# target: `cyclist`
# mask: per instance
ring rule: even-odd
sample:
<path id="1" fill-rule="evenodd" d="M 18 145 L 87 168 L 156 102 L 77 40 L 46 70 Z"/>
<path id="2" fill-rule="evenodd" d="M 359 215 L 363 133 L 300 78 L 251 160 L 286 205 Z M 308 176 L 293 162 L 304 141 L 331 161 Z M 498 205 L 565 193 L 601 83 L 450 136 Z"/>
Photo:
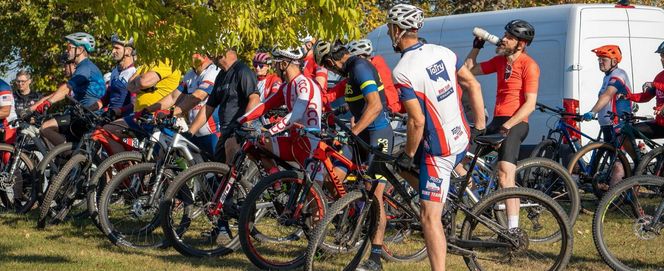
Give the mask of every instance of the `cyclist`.
<path id="1" fill-rule="evenodd" d="M 0 139 L 4 143 L 9 144 L 13 144 L 16 138 L 16 129 L 10 126 L 10 122 L 17 118 L 15 107 L 14 98 L 11 88 L 4 80 L 0 79 L 0 129 L 3 135 Z M 2 160 L 4 164 L 8 163 L 10 156 L 10 152 L 4 152 L 2 156 Z"/>
<path id="2" fill-rule="evenodd" d="M 312 49 L 316 43 L 316 39 L 310 36 L 308 36 L 301 40 L 304 44 L 303 46 L 306 52 L 306 55 L 303 62 L 303 74 L 307 77 L 311 78 L 318 84 L 322 91 L 322 93 L 326 93 L 328 89 L 327 83 L 328 79 L 328 70 L 315 62 L 314 53 Z"/>
<path id="3" fill-rule="evenodd" d="M 111 55 L 116 64 L 110 74 L 110 78 L 105 96 L 92 106 L 91 110 L 96 110 L 107 106 L 111 116 L 118 117 L 127 115 L 133 111 L 133 104 L 135 97 L 135 93 L 130 93 L 127 89 L 127 85 L 129 81 L 136 72 L 134 61 L 136 54 L 134 47 L 134 41 L 133 37 L 126 40 L 121 39 L 117 34 L 111 36 L 112 50 Z"/>
<path id="4" fill-rule="evenodd" d="M 269 73 L 271 61 L 271 57 L 269 53 L 265 52 L 256 53 L 252 61 L 253 66 L 257 77 L 257 87 L 261 98 L 261 102 L 265 101 L 268 97 L 277 92 L 282 83 L 282 81 L 280 77 L 273 73 Z"/>
<path id="5" fill-rule="evenodd" d="M 16 112 L 18 116 L 23 116 L 29 108 L 41 99 L 42 95 L 38 92 L 32 91 L 30 87 L 32 82 L 30 71 L 22 70 L 17 73 L 15 81 L 18 88 L 13 92 Z"/>
<path id="6" fill-rule="evenodd" d="M 373 146 L 382 147 L 382 152 L 391 153 L 393 144 L 393 132 L 386 109 L 383 105 L 387 104 L 380 75 L 370 61 L 358 56 L 352 56 L 346 46 L 339 41 L 332 43 L 324 41 L 318 41 L 313 49 L 317 64 L 323 66 L 332 71 L 347 78 L 348 87 L 345 91 L 345 100 L 355 121 L 351 123 L 351 131 Z M 376 189 L 375 193 L 380 211 L 378 229 L 372 239 L 372 251 L 369 260 L 362 264 L 361 268 L 373 270 L 382 268 L 380 259 L 382 251 L 383 238 L 386 221 L 382 200 L 382 195 L 387 181 L 379 175 L 381 169 L 374 168 L 367 153 L 362 153 L 363 161 L 367 161 L 372 167 L 368 170 L 369 174 L 381 180 Z M 335 169 L 335 173 L 341 180 L 345 179 L 347 169 L 338 165 Z M 352 155 L 351 151 L 344 151 L 344 155 Z"/>
<path id="7" fill-rule="evenodd" d="M 157 102 L 150 106 L 146 107 L 145 111 L 152 112 L 156 112 L 160 110 L 166 110 L 174 106 L 174 116 L 178 117 L 187 112 L 188 120 L 193 120 L 201 109 L 206 103 L 208 98 L 214 87 L 214 81 L 220 71 L 216 65 L 214 65 L 208 56 L 204 54 L 197 53 L 192 55 L 192 69 L 185 74 L 177 89 Z M 218 139 L 218 114 L 213 114 L 203 126 L 191 138 L 193 143 L 207 151 L 213 150 L 209 153 L 214 154 Z"/>
<path id="8" fill-rule="evenodd" d="M 347 44 L 347 49 L 351 55 L 361 57 L 370 61 L 377 71 L 384 88 L 384 94 L 386 101 L 386 106 L 388 110 L 394 113 L 402 112 L 402 107 L 399 101 L 398 94 L 392 80 L 392 72 L 382 56 L 378 55 L 372 56 L 373 48 L 371 41 L 368 39 L 359 39 L 361 40 L 352 41 Z M 323 97 L 324 103 L 327 106 L 338 97 L 343 96 L 347 85 L 347 79 L 344 79 L 338 83 Z"/>
<path id="9" fill-rule="evenodd" d="M 598 94 L 598 100 L 589 112 L 583 114 L 583 119 L 588 121 L 596 117 L 599 122 L 604 141 L 611 143 L 614 137 L 613 125 L 618 123 L 618 118 L 609 116 L 609 112 L 613 112 L 619 114 L 626 112 L 631 112 L 631 102 L 626 98 L 631 94 L 629 77 L 625 71 L 617 66 L 622 60 L 621 49 L 616 45 L 605 45 L 592 50 L 598 58 L 599 70 L 605 73 L 602 86 Z M 614 164 L 614 173 L 610 179 L 609 186 L 618 182 L 625 174 L 619 161 Z M 608 191 L 608 187 L 599 187 Z"/>
<path id="10" fill-rule="evenodd" d="M 217 76 L 214 82 L 214 87 L 206 103 L 206 106 L 202 107 L 195 119 L 190 126 L 190 132 L 193 134 L 197 133 L 200 128 L 204 126 L 212 114 L 215 108 L 219 107 L 218 113 L 221 136 L 215 149 L 215 160 L 222 162 L 230 160 L 240 147 L 239 142 L 235 139 L 233 130 L 239 127 L 237 119 L 260 102 L 260 96 L 257 89 L 257 83 L 256 76 L 244 62 L 238 59 L 237 53 L 234 48 L 229 48 L 220 56 L 215 57 L 212 61 L 217 61 L 222 69 Z"/>
<path id="11" fill-rule="evenodd" d="M 118 142 L 122 138 L 126 138 L 130 136 L 123 132 L 128 128 L 135 130 L 146 130 L 149 132 L 150 127 L 144 127 L 136 123 L 136 119 L 149 112 L 145 108 L 154 104 L 175 90 L 180 82 L 181 74 L 179 70 L 174 69 L 169 58 L 149 65 L 141 66 L 128 83 L 127 90 L 131 93 L 136 93 L 136 97 L 134 105 L 134 113 L 126 116 L 104 126 L 102 131 L 93 135 L 96 139 L 100 140 L 110 148 L 112 154 L 120 152 L 124 150 L 124 146 Z"/>
<path id="12" fill-rule="evenodd" d="M 470 71 L 463 65 L 463 61 L 447 48 L 431 44 L 423 44 L 418 41 L 418 31 L 423 25 L 423 11 L 414 6 L 400 3 L 389 10 L 387 19 L 388 35 L 392 42 L 395 51 L 401 52 L 402 56 L 393 72 L 394 82 L 401 92 L 400 100 L 408 115 L 407 128 L 407 142 L 403 152 L 396 161 L 396 166 L 403 170 L 399 173 L 410 182 L 418 185 L 420 194 L 421 220 L 430 263 L 432 270 L 445 270 L 446 240 L 441 219 L 443 208 L 449 187 L 451 171 L 464 155 L 469 143 L 470 130 L 465 120 L 463 110 L 459 100 L 461 95 L 458 84 L 464 85 L 470 91 L 477 128 L 484 128 L 484 113 L 480 85 Z M 409 169 L 414 167 L 413 162 L 418 163 L 419 174 L 415 175 L 408 174 Z"/>
<path id="13" fill-rule="evenodd" d="M 95 49 L 95 39 L 88 33 L 78 32 L 65 36 L 66 44 L 67 61 L 73 61 L 76 65 L 75 71 L 69 79 L 66 84 L 61 85 L 55 92 L 40 99 L 36 104 L 31 106 L 29 110 L 43 112 L 45 108 L 58 101 L 62 100 L 71 92 L 74 99 L 81 103 L 84 106 L 89 107 L 105 95 L 105 85 L 101 71 L 96 66 L 88 57 Z M 46 121 L 42 124 L 41 131 L 42 135 L 53 145 L 58 145 L 64 143 L 66 139 L 72 141 L 78 140 L 90 125 L 72 115 L 62 115 Z"/>
<path id="14" fill-rule="evenodd" d="M 496 73 L 497 84 L 496 101 L 494 112 L 494 118 L 488 126 L 486 132 L 491 134 L 500 133 L 506 136 L 498 151 L 497 175 L 500 186 L 506 188 L 515 187 L 515 172 L 521 144 L 529 132 L 528 118 L 535 109 L 539 82 L 540 69 L 538 65 L 526 52 L 526 47 L 532 43 L 535 33 L 534 27 L 526 21 L 520 20 L 511 20 L 505 27 L 505 33 L 496 49 L 496 56 L 485 62 L 477 64 L 476 59 L 485 41 L 479 38 L 475 38 L 472 49 L 467 57 L 465 64 L 474 75 Z M 518 214 L 520 204 L 518 199 L 509 199 L 507 203 L 508 226 L 510 230 L 518 227 L 519 218 Z"/>
<path id="15" fill-rule="evenodd" d="M 296 161 L 304 168 L 304 161 L 311 156 L 313 150 L 318 144 L 317 139 L 293 133 L 289 136 L 274 136 L 290 128 L 294 123 L 301 123 L 307 131 L 321 131 L 321 123 L 322 105 L 320 88 L 313 80 L 303 75 L 300 65 L 305 53 L 301 47 L 282 49 L 275 48 L 272 52 L 273 57 L 272 66 L 280 77 L 287 83 L 282 85 L 275 94 L 251 109 L 237 120 L 240 125 L 257 119 L 268 111 L 279 106 L 286 105 L 289 112 L 285 117 L 280 120 L 267 131 L 265 137 L 269 138 L 260 142 L 261 146 L 287 161 Z M 272 161 L 264 161 L 264 164 L 269 173 L 274 173 L 278 170 Z"/>
<path id="16" fill-rule="evenodd" d="M 634 128 L 639 130 L 645 136 L 651 139 L 655 139 L 664 138 L 664 77 L 664 70 L 657 74 L 653 81 L 644 83 L 642 87 L 644 93 L 634 94 L 628 94 L 627 98 L 632 101 L 639 103 L 643 103 L 652 100 L 652 98 L 656 97 L 656 105 L 654 108 L 655 112 L 655 121 L 645 122 L 640 122 L 634 125 Z M 664 42 L 662 42 L 655 52 L 660 55 L 660 60 L 664 69 Z M 627 140 L 626 149 L 631 156 L 635 158 L 634 146 L 631 146 L 631 142 Z"/>

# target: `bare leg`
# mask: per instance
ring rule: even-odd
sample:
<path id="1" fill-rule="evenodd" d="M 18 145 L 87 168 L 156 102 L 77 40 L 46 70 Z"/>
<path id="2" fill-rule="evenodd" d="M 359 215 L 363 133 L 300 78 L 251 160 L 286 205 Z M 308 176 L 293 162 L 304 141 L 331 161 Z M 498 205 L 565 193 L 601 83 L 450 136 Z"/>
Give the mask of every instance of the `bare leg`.
<path id="1" fill-rule="evenodd" d="M 421 208 L 421 219 L 425 241 L 427 247 L 427 251 L 431 267 L 431 270 L 438 271 L 444 271 L 445 269 L 447 246 L 446 238 L 443 229 L 441 218 L 444 205 L 443 203 L 433 202 L 434 201 L 420 200 Z"/>
<path id="2" fill-rule="evenodd" d="M 504 161 L 498 161 L 498 180 L 501 188 L 508 188 L 515 187 L 515 175 L 516 165 L 512 163 Z M 512 223 L 518 224 L 518 220 L 520 204 L 520 200 L 517 198 L 507 199 L 506 202 L 508 220 L 510 220 L 510 217 L 516 217 L 517 221 Z M 510 228 L 517 227 L 519 225 L 510 225 Z"/>
<path id="3" fill-rule="evenodd" d="M 59 133 L 59 130 L 57 122 L 55 119 L 50 119 L 43 123 L 41 128 L 40 129 L 41 134 L 54 146 L 56 146 L 62 144 L 66 141 L 65 137 Z"/>

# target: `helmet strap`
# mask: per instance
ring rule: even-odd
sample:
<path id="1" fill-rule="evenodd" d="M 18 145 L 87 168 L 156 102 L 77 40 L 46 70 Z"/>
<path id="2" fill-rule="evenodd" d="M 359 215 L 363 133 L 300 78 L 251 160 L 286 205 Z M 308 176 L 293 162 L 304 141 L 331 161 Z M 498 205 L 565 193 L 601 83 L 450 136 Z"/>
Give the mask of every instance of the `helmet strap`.
<path id="1" fill-rule="evenodd" d="M 401 30 L 401 31 L 397 36 L 396 38 L 392 38 L 392 46 L 395 52 L 400 52 L 404 49 L 400 48 L 399 49 L 399 44 L 401 41 L 401 40 L 406 33 L 407 31 L 402 29 L 395 25 L 392 26 L 395 27 L 395 28 Z"/>

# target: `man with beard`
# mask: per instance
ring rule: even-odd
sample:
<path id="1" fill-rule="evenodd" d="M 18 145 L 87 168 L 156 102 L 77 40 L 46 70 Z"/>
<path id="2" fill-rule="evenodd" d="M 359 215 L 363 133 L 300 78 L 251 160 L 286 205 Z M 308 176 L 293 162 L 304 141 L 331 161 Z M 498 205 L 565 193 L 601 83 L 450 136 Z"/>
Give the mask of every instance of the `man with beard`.
<path id="1" fill-rule="evenodd" d="M 498 178 L 501 188 L 515 187 L 515 170 L 521 144 L 528 134 L 528 118 L 535 109 L 539 82 L 540 69 L 538 65 L 526 52 L 526 47 L 532 43 L 535 33 L 534 27 L 526 21 L 520 20 L 512 20 L 505 27 L 505 33 L 496 49 L 497 56 L 483 63 L 477 63 L 476 59 L 485 41 L 476 37 L 473 43 L 473 47 L 466 59 L 465 66 L 469 68 L 474 75 L 497 73 L 497 92 L 493 119 L 485 131 L 489 134 L 499 133 L 507 137 L 499 147 L 498 152 Z M 507 203 L 508 226 L 510 230 L 518 230 L 519 216 L 519 199 L 509 199 Z"/>
<path id="2" fill-rule="evenodd" d="M 90 107 L 91 110 L 96 110 L 106 106 L 110 115 L 114 118 L 127 115 L 133 111 L 133 100 L 132 95 L 135 99 L 135 94 L 131 93 L 127 90 L 128 83 L 136 71 L 134 64 L 135 53 L 134 44 L 134 39 L 122 40 L 116 33 L 111 37 L 112 49 L 111 56 L 117 64 L 111 72 L 110 79 L 108 83 L 106 95 L 96 103 Z"/>

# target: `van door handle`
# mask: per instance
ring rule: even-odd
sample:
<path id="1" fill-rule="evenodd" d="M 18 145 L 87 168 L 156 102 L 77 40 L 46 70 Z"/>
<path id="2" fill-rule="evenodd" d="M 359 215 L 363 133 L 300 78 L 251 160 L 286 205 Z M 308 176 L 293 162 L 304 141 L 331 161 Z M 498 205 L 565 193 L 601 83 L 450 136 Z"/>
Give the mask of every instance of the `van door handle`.
<path id="1" fill-rule="evenodd" d="M 582 66 L 578 64 L 574 64 L 570 66 L 568 70 L 571 71 L 580 71 L 582 68 Z"/>

